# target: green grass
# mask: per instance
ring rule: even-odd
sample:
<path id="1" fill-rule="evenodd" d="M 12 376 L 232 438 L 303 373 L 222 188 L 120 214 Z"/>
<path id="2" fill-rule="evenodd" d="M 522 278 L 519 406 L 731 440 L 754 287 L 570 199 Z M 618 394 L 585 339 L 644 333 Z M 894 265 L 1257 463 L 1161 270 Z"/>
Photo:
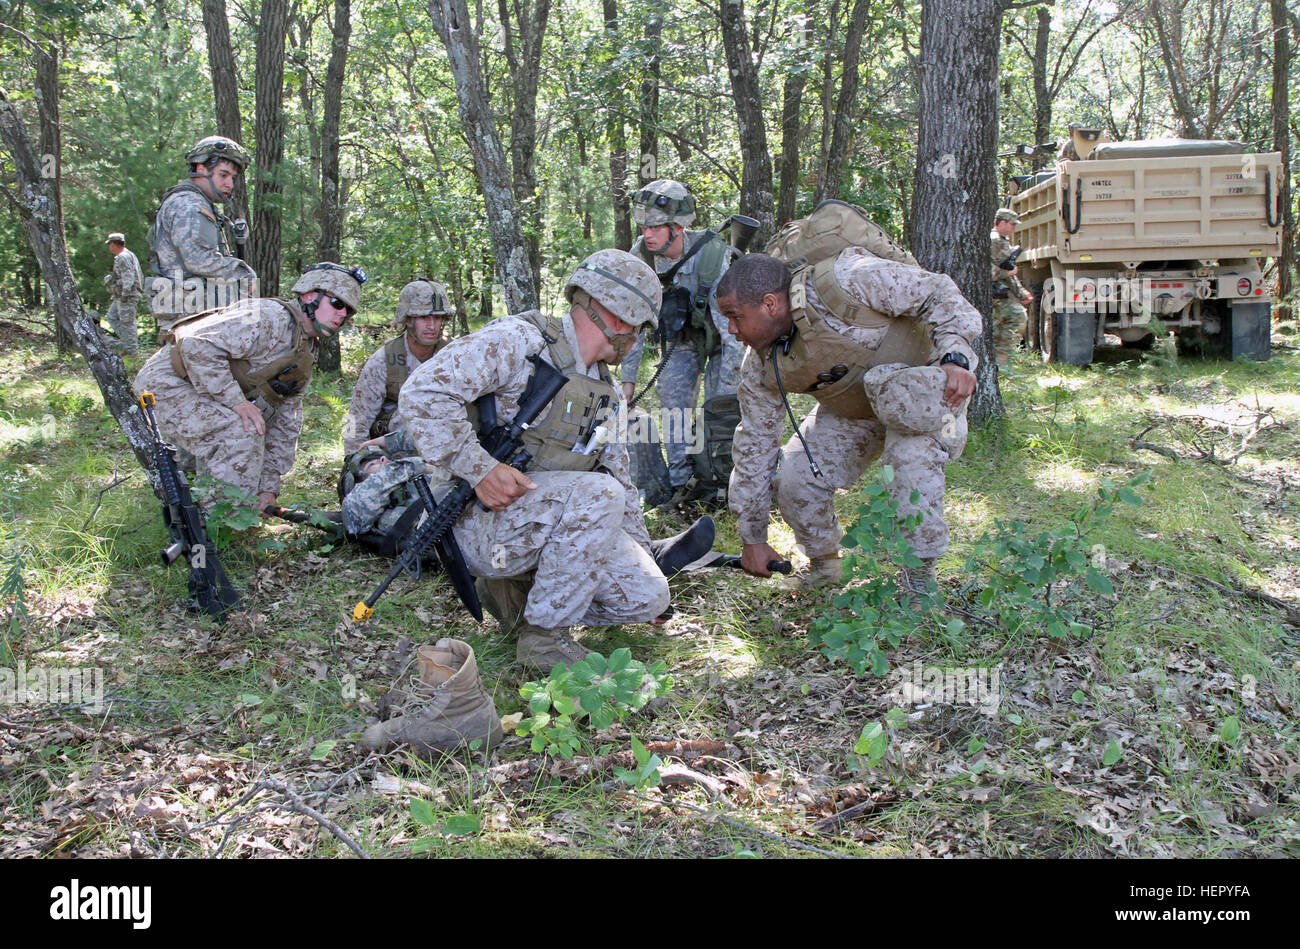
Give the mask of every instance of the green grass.
<path id="1" fill-rule="evenodd" d="M 1208 588 L 1196 576 L 1300 602 L 1299 483 L 1300 358 L 1288 348 L 1263 365 L 1180 361 L 1160 350 L 1142 362 L 1107 359 L 1088 369 L 1044 367 L 1020 353 L 1003 382 L 1007 417 L 973 435 L 962 459 L 948 468 L 948 515 L 954 542 L 939 571 L 950 598 L 979 579 L 964 577 L 965 554 L 996 519 L 1023 519 L 1035 530 L 1058 528 L 1102 483 L 1154 473 L 1140 508 L 1120 506 L 1090 541 L 1103 547 L 1116 597 L 1075 594 L 1095 630 L 1090 637 L 1054 641 L 1030 628 L 1011 638 L 975 625 L 952 637 L 919 630 L 896 651 L 894 663 L 1003 664 L 1003 704 L 994 718 L 960 705 L 911 709 L 879 765 L 860 772 L 851 747 L 866 722 L 884 720 L 889 684 L 829 663 L 808 645 L 806 631 L 828 598 L 793 594 L 729 570 L 674 581 L 675 618 L 667 625 L 585 630 L 581 641 L 605 653 L 624 645 L 641 661 L 665 660 L 676 683 L 666 702 L 590 740 L 590 754 L 627 749 L 630 740 L 717 739 L 730 749 L 690 765 L 724 782 L 723 798 L 712 803 L 698 786 L 672 786 L 628 796 L 606 786 L 611 772 L 577 776 L 547 761 L 523 779 L 485 785 L 485 774 L 530 760 L 526 740 L 511 738 L 488 758 L 470 751 L 434 765 L 402 753 L 368 757 L 355 745 L 378 696 L 398 674 L 397 647 L 451 635 L 471 643 L 500 714 L 522 711 L 513 643 L 466 615 L 440 577 L 397 580 L 366 627 L 352 628 L 343 616 L 386 572 L 388 563 L 348 549 L 327 551 L 323 534 L 274 524 L 238 536 L 220 556 L 250 609 L 222 628 L 184 614 L 185 574 L 156 562 L 166 537 L 149 487 L 78 360 L 57 358 L 47 342 L 0 324 L 6 343 L 0 355 L 0 565 L 20 564 L 27 622 L 0 615 L 0 665 L 104 666 L 112 707 L 97 717 L 57 706 L 0 708 L 0 805 L 20 829 L 2 848 L 5 855 L 215 854 L 226 824 L 207 824 L 265 777 L 288 782 L 373 855 L 410 856 L 413 841 L 433 837 L 427 855 L 665 857 L 963 854 L 997 856 L 1297 855 L 1297 731 L 1293 709 L 1300 696 L 1297 633 L 1274 608 Z M 388 330 L 344 337 L 344 376 L 317 375 L 306 400 L 306 423 L 282 499 L 332 508 L 350 380 Z M 1231 468 L 1133 450 L 1128 444 L 1154 417 L 1204 414 L 1256 400 L 1276 416 Z M 243 817 L 224 854 L 350 856 L 348 849 L 309 819 L 270 804 L 267 793 L 221 818 Z M 477 835 L 441 837 L 411 818 L 410 797 L 427 799 L 439 821 L 473 812 L 483 823 Z M 826 831 L 815 827 L 830 811 L 867 793 L 881 796 L 874 810 Z M 733 517 L 717 513 L 720 548 L 740 548 Z M 647 518 L 654 536 L 677 532 L 686 520 L 656 513 Z M 775 522 L 773 546 L 792 554 L 790 530 Z M 1236 743 L 1218 738 L 1229 715 L 1242 726 Z M 1124 753 L 1109 769 L 1099 759 L 1113 739 Z M 837 501 L 846 518 L 860 501 L 851 491 Z M 1166 428 L 1145 437 L 1178 450 Z M 338 742 L 320 761 L 311 754 L 325 740 Z M 284 546 L 278 553 L 258 549 L 270 537 Z"/>

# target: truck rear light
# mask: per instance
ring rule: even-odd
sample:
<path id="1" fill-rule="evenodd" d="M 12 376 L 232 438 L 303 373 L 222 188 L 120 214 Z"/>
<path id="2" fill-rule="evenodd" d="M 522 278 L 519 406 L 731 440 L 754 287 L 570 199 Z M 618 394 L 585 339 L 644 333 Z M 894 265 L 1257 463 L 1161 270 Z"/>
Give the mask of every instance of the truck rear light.
<path id="1" fill-rule="evenodd" d="M 1251 280 L 1247 277 L 1241 277 L 1237 284 L 1237 291 L 1238 295 L 1243 296 L 1250 295 L 1252 288 Z"/>

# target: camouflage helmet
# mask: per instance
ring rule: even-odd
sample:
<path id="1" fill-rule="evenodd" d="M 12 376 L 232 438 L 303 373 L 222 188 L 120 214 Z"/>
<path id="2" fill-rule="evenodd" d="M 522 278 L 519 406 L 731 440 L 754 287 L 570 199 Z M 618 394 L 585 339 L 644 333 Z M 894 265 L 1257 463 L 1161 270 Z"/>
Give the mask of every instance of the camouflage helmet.
<path id="1" fill-rule="evenodd" d="M 999 208 L 995 214 L 995 224 L 1004 221 L 1010 221 L 1014 223 L 1018 223 L 1019 217 L 1017 213 L 1008 208 Z"/>
<path id="2" fill-rule="evenodd" d="M 359 308 L 361 293 L 361 287 L 367 278 L 364 272 L 359 268 L 348 268 L 338 264 L 323 261 L 307 268 L 292 287 L 290 292 L 297 294 L 313 291 L 319 291 L 330 294 L 340 300 L 350 308 L 351 313 L 355 314 Z"/>
<path id="3" fill-rule="evenodd" d="M 671 179 L 659 179 L 649 183 L 631 196 L 633 216 L 638 226 L 643 228 L 675 223 L 688 228 L 696 220 L 696 201 L 685 184 Z"/>
<path id="4" fill-rule="evenodd" d="M 344 467 L 337 486 L 340 502 L 354 489 L 356 485 L 368 477 L 367 473 L 363 469 L 366 464 L 378 458 L 388 457 L 387 451 L 377 445 L 370 445 L 358 449 L 345 458 Z"/>
<path id="5" fill-rule="evenodd" d="M 446 287 L 442 284 L 425 279 L 417 279 L 406 284 L 399 293 L 394 324 L 399 329 L 404 329 L 408 317 L 431 316 L 447 316 L 453 312 Z"/>
<path id="6" fill-rule="evenodd" d="M 186 161 L 192 166 L 196 164 L 206 165 L 217 159 L 226 159 L 237 165 L 242 173 L 251 162 L 251 156 L 240 144 L 229 138 L 217 134 L 201 139 L 185 153 Z"/>
<path id="7" fill-rule="evenodd" d="M 659 279 L 648 265 L 627 251 L 608 249 L 596 252 L 585 259 L 568 279 L 564 291 L 566 299 L 572 304 L 576 290 L 582 289 L 624 322 L 634 327 L 657 326 L 663 291 Z"/>

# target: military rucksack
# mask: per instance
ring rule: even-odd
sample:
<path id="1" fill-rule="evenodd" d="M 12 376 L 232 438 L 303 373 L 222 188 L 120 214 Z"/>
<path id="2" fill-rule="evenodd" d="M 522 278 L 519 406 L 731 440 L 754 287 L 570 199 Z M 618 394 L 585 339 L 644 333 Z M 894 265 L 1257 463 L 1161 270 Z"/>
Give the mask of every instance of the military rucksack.
<path id="1" fill-rule="evenodd" d="M 836 256 L 847 247 L 859 245 L 878 257 L 918 267 L 915 257 L 897 245 L 885 231 L 869 219 L 865 210 L 843 201 L 831 199 L 823 202 L 807 217 L 787 223 L 766 247 L 766 253 L 785 262 L 792 270 Z"/>

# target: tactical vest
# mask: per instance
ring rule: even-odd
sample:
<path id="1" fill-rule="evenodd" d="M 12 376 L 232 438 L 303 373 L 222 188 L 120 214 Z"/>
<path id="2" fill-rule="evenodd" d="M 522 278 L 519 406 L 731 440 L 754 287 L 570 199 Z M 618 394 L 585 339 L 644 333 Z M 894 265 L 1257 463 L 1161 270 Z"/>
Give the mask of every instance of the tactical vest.
<path id="1" fill-rule="evenodd" d="M 697 261 L 695 275 L 697 287 L 693 294 L 688 290 L 673 285 L 664 287 L 663 303 L 661 307 L 661 319 L 667 317 L 663 310 L 674 305 L 673 296 L 675 291 L 689 295 L 690 316 L 682 335 L 683 340 L 693 342 L 704 356 L 718 351 L 721 340 L 709 310 L 709 297 L 714 285 L 719 278 L 730 247 L 715 235 L 695 255 Z M 658 274 L 655 265 L 655 256 L 645 249 L 644 238 L 640 238 L 633 244 L 633 251 Z M 691 249 L 683 241 L 683 254 Z"/>
<path id="2" fill-rule="evenodd" d="M 316 350 L 316 340 L 306 334 L 303 328 L 304 312 L 296 300 L 277 298 L 268 298 L 287 309 L 293 322 L 292 348 L 289 354 L 255 372 L 251 371 L 249 360 L 235 359 L 230 361 L 231 372 L 247 400 L 251 402 L 261 399 L 264 404 L 276 406 L 305 392 L 313 373 Z M 163 339 L 171 345 L 170 360 L 172 369 L 179 377 L 188 381 L 188 374 L 182 356 L 184 340 L 195 332 L 201 320 L 221 311 L 215 310 L 184 317 L 176 322 Z"/>
<path id="3" fill-rule="evenodd" d="M 547 341 L 548 356 L 553 366 L 569 379 L 552 401 L 548 409 L 523 435 L 524 448 L 531 454 L 530 470 L 554 470 L 593 471 L 599 466 L 601 455 L 599 448 L 586 454 L 571 449 L 586 445 L 598 424 L 605 423 L 612 415 L 610 406 L 616 396 L 611 375 L 604 364 L 599 364 L 599 379 L 594 379 L 577 370 L 577 363 L 558 320 L 545 318 L 534 311 L 524 317 L 542 332 Z"/>
<path id="4" fill-rule="evenodd" d="M 156 276 L 169 277 L 162 270 L 157 251 L 157 228 L 156 219 L 162 208 L 172 195 L 183 192 L 192 192 L 202 197 L 207 204 L 218 230 L 218 251 L 223 256 L 232 256 L 226 237 L 225 217 L 217 210 L 216 204 L 196 185 L 189 181 L 185 181 L 174 186 L 165 193 L 155 213 L 155 223 L 148 229 L 146 237 L 149 248 L 149 264 L 152 274 Z"/>
<path id="5" fill-rule="evenodd" d="M 369 434 L 371 438 L 378 438 L 388 433 L 390 423 L 397 409 L 400 390 L 411 373 L 407 363 L 407 349 L 404 334 L 385 345 L 386 385 L 384 399 L 379 413 L 371 426 Z"/>
<path id="6" fill-rule="evenodd" d="M 776 392 L 778 361 L 781 381 L 786 392 L 809 393 L 830 412 L 842 418 L 869 419 L 876 415 L 863 387 L 863 375 L 874 366 L 889 363 L 904 363 L 912 367 L 927 364 L 933 347 L 926 326 L 919 318 L 893 318 L 864 306 L 842 289 L 834 274 L 835 256 L 795 271 L 789 293 L 793 324 L 787 351 L 779 344 L 767 353 L 759 353 L 764 362 L 763 385 Z M 810 280 L 822 305 L 839 319 L 853 326 L 888 329 L 879 347 L 873 351 L 834 331 L 806 302 L 806 284 Z"/>

